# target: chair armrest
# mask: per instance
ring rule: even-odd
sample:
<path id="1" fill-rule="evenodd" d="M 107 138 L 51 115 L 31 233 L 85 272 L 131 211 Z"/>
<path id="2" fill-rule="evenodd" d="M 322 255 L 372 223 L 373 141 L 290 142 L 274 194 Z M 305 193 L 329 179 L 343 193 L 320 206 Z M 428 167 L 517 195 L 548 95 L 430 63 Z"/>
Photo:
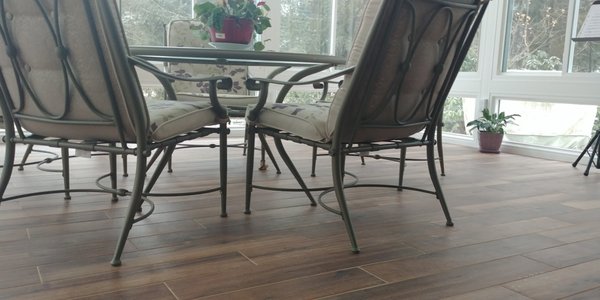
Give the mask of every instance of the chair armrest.
<path id="1" fill-rule="evenodd" d="M 304 69 L 296 73 L 287 80 L 291 82 L 296 82 L 306 77 L 307 76 L 312 75 L 327 69 L 334 66 L 330 64 L 321 64 Z M 282 103 L 284 99 L 293 86 L 294 85 L 285 85 L 280 91 L 275 101 L 277 103 Z M 273 78 L 272 76 L 268 78 Z M 313 86 L 317 84 L 316 82 Z"/>
<path id="2" fill-rule="evenodd" d="M 286 93 L 291 87 L 301 85 L 312 85 L 322 83 L 338 77 L 352 73 L 355 68 L 354 66 L 343 69 L 324 76 L 308 80 L 301 81 L 296 79 L 301 76 L 304 77 L 322 70 L 317 70 L 324 66 L 321 65 L 306 69 L 308 72 L 300 72 L 296 74 L 298 76 L 294 79 L 294 75 L 289 81 L 276 80 L 271 78 L 250 78 L 246 80 L 246 85 L 249 90 L 256 90 L 260 91 L 257 105 L 249 113 L 248 120 L 256 120 L 258 113 L 265 105 L 268 93 L 269 84 L 283 85 Z M 277 100 L 282 96 L 281 92 Z"/>
<path id="3" fill-rule="evenodd" d="M 149 72 L 155 76 L 160 81 L 168 95 L 174 99 L 172 100 L 177 100 L 174 90 L 171 85 L 171 82 L 176 80 L 194 82 L 202 82 L 209 81 L 209 96 L 210 102 L 218 115 L 222 117 L 227 115 L 227 110 L 219 103 L 217 95 L 217 89 L 222 89 L 229 90 L 233 87 L 233 82 L 231 78 L 226 76 L 196 77 L 183 77 L 174 75 L 161 71 L 152 64 L 147 61 L 137 57 L 130 56 L 129 59 L 134 65 L 139 67 L 144 70 Z"/>

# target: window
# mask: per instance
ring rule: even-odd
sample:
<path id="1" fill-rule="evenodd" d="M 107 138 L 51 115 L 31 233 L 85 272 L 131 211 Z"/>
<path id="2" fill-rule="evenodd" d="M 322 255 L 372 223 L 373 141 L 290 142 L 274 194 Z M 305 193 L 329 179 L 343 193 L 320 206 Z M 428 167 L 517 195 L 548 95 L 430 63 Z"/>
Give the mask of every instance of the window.
<path id="1" fill-rule="evenodd" d="M 479 56 L 479 48 L 480 44 L 481 34 L 479 29 L 473 41 L 465 59 L 461 67 L 461 72 L 478 72 Z"/>
<path id="2" fill-rule="evenodd" d="M 574 43 L 572 72 L 600 72 L 600 42 L 592 41 L 594 42 L 578 42 Z M 579 5 L 576 30 L 575 33 L 578 32 L 586 16 L 589 9 L 594 1 L 595 0 L 580 0 Z"/>
<path id="3" fill-rule="evenodd" d="M 298 1 L 292 0 L 281 0 L 281 41 L 280 50 L 287 52 L 326 54 L 330 52 L 329 48 L 331 24 L 330 18 L 332 5 L 331 1 L 315 0 Z"/>
<path id="4" fill-rule="evenodd" d="M 121 17 L 129 45 L 164 45 L 165 27 L 171 20 L 184 19 L 189 19 L 193 17 L 192 0 L 155 0 L 151 1 L 145 0 L 120 0 Z"/>
<path id="5" fill-rule="evenodd" d="M 446 101 L 444 108 L 442 121 L 445 125 L 441 128 L 444 132 L 471 135 L 466 125 L 473 117 L 475 114 L 475 98 L 449 97 Z"/>
<path id="6" fill-rule="evenodd" d="M 566 149 L 582 150 L 589 141 L 595 123 L 597 123 L 598 106 L 592 105 L 584 105 L 527 101 L 509 100 L 504 99 L 500 101 L 500 111 L 504 111 L 508 114 L 512 114 L 516 113 L 522 115 L 514 121 L 519 125 L 508 125 L 506 131 L 506 140 L 520 143 L 543 146 Z"/>
<path id="7" fill-rule="evenodd" d="M 326 54 L 332 54 L 340 56 L 347 56 L 355 35 L 358 30 L 362 10 L 365 0 L 331 0 L 327 1 L 321 0 L 281 0 L 281 51 L 303 53 Z"/>
<path id="8" fill-rule="evenodd" d="M 506 52 L 504 66 L 504 71 L 521 70 L 532 70 L 561 71 L 562 65 L 569 1 L 561 0 L 510 0 L 510 11 L 508 23 Z"/>

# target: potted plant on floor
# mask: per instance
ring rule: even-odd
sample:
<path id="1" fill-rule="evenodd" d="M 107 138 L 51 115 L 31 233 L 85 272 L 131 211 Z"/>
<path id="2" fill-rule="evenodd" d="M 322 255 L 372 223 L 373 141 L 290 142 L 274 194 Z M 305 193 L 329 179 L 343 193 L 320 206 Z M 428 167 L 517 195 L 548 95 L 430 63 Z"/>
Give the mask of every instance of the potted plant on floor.
<path id="1" fill-rule="evenodd" d="M 206 25 L 207 31 L 202 34 L 203 39 L 209 39 L 214 43 L 224 43 L 249 44 L 252 40 L 255 34 L 262 34 L 267 28 L 271 27 L 270 18 L 266 15 L 270 9 L 268 5 L 264 1 L 246 0 L 219 0 L 215 3 L 209 1 L 194 5 L 195 16 Z M 256 50 L 263 50 L 265 45 L 261 42 L 257 42 L 252 46 Z"/>
<path id="2" fill-rule="evenodd" d="M 482 115 L 480 118 L 471 121 L 467 123 L 468 128 L 470 126 L 470 131 L 476 129 L 479 133 L 479 151 L 486 153 L 498 153 L 504 136 L 504 127 L 509 124 L 516 124 L 513 120 L 521 115 L 517 114 L 506 115 L 505 112 L 495 113 L 490 113 L 489 109 L 486 108 L 482 110 Z"/>

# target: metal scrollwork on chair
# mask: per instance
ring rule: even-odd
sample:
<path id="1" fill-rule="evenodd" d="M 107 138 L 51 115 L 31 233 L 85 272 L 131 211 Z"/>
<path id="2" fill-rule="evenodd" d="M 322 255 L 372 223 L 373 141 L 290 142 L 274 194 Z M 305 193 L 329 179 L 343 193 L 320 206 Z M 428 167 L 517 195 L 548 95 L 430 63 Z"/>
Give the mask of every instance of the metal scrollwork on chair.
<path id="1" fill-rule="evenodd" d="M 361 187 L 392 187 L 399 190 L 408 189 L 433 194 L 438 199 L 445 217 L 447 226 L 454 226 L 437 174 L 434 155 L 436 133 L 444 103 L 465 57 L 489 2 L 484 0 L 368 0 L 366 4 L 361 24 L 347 61 L 348 68 L 322 78 L 297 82 L 287 82 L 268 79 L 250 79 L 247 86 L 260 90 L 260 102 L 249 112 L 249 148 L 254 145 L 254 136 L 258 133 L 274 137 L 277 148 L 286 164 L 309 199 L 314 201 L 311 191 L 316 191 L 306 185 L 285 150 L 282 139 L 323 149 L 331 156 L 333 186 L 322 192 L 317 201 L 328 210 L 341 216 L 351 243 L 352 252 L 360 252 L 346 201 L 347 189 Z M 346 155 L 364 152 L 398 149 L 403 153 L 408 147 L 425 147 L 427 164 L 433 190 L 428 190 L 401 185 L 379 184 L 344 184 L 345 166 Z M 331 104 L 323 105 L 286 104 L 280 103 L 270 104 L 265 101 L 270 85 L 297 85 L 328 81 L 336 77 L 343 77 L 344 83 L 336 93 Z M 247 165 L 246 212 L 250 213 L 250 202 L 253 188 L 263 188 L 253 184 L 252 153 L 248 153 Z M 334 191 L 338 208 L 324 202 L 324 196 Z M 417 139 L 410 136 L 423 131 Z"/>
<path id="2" fill-rule="evenodd" d="M 155 71 L 157 76 L 171 80 L 178 78 L 154 70 L 146 63 L 130 56 L 115 0 L 89 0 L 73 1 L 51 0 L 0 0 L 0 81 L 1 99 L 0 104 L 5 121 L 5 157 L 0 182 L 0 202 L 34 195 L 64 192 L 67 199 L 72 192 L 89 191 L 111 193 L 114 200 L 122 196 L 129 196 L 129 205 L 112 261 L 112 265 L 120 265 L 122 252 L 132 225 L 152 214 L 154 206 L 148 197 L 162 195 L 151 190 L 168 160 L 162 159 L 146 185 L 147 158 L 153 150 L 161 149 L 170 154 L 180 142 L 218 133 L 221 145 L 226 145 L 228 115 L 217 99 L 217 87 L 231 88 L 230 77 L 184 78 L 189 81 L 208 82 L 210 101 L 202 105 L 188 102 L 160 100 L 146 101 L 143 97 L 134 66 L 138 65 Z M 35 192 L 19 195 L 5 195 L 10 183 L 16 144 L 43 145 L 61 149 L 64 181 L 64 189 Z M 69 149 L 108 153 L 110 172 L 97 180 L 98 189 L 71 189 L 69 179 Z M 117 187 L 116 156 L 124 154 L 136 156 L 135 178 L 131 189 Z M 221 215 L 226 216 L 226 146 L 220 148 L 220 186 L 206 190 L 178 194 L 185 195 L 217 191 L 221 193 Z M 143 214 L 137 215 L 145 202 L 151 207 Z M 106 177 L 110 180 L 110 186 L 101 183 Z"/>

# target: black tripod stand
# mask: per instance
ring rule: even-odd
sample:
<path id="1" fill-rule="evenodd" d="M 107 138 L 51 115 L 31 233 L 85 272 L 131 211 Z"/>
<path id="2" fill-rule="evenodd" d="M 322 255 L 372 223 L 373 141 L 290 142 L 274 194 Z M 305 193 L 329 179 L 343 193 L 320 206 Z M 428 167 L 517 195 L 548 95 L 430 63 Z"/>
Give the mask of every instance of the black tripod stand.
<path id="1" fill-rule="evenodd" d="M 595 134 L 587 145 L 572 165 L 575 167 L 581 159 L 586 153 L 590 155 L 590 158 L 588 164 L 584 173 L 585 176 L 588 176 L 592 163 L 598 169 L 600 169 L 600 130 L 597 130 Z M 598 156 L 596 162 L 594 162 L 594 157 Z M 592 146 L 591 154 L 589 151 Z"/>

